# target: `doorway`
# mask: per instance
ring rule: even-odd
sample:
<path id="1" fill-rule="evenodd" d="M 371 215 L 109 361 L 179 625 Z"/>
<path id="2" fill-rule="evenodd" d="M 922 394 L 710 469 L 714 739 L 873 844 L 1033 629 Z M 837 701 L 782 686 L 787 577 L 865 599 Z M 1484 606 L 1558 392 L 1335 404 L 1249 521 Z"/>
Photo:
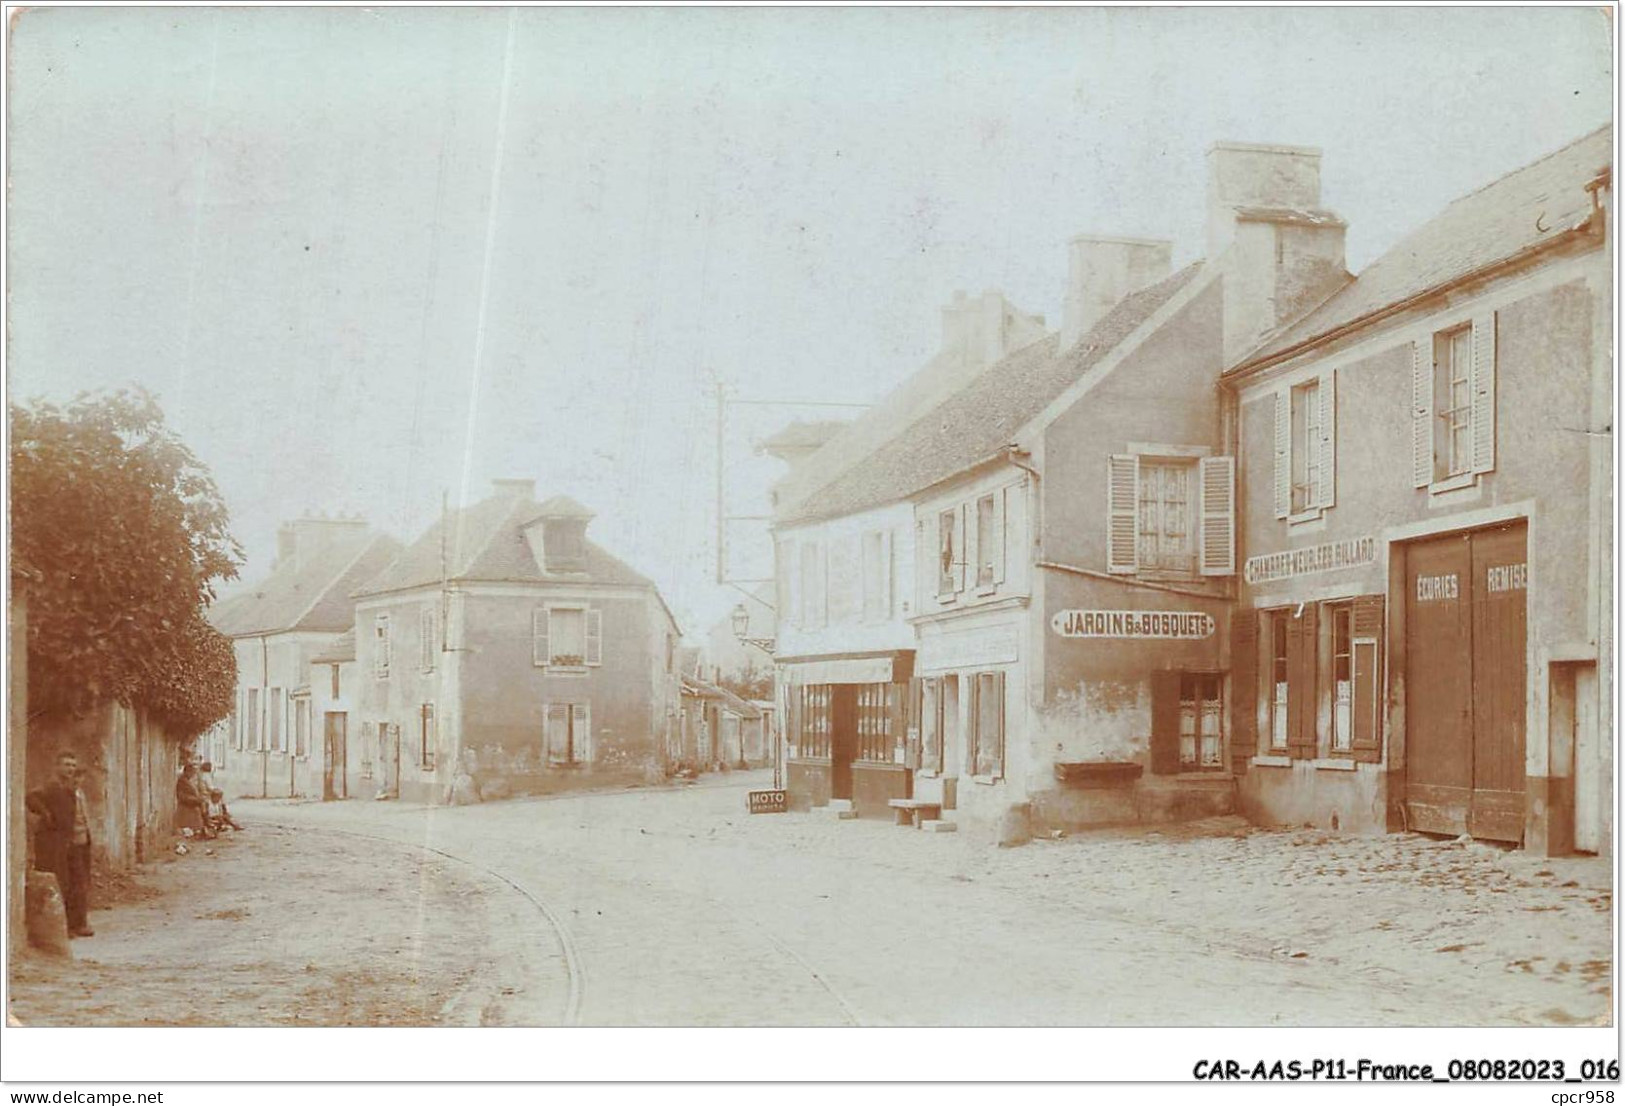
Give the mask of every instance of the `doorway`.
<path id="1" fill-rule="evenodd" d="M 1406 551 L 1406 658 L 1407 808 L 1411 829 L 1513 842 L 1522 841 L 1526 803 L 1525 758 L 1527 542 L 1524 523 L 1442 536 L 1413 544 Z"/>
<path id="2" fill-rule="evenodd" d="M 324 760 L 323 799 L 327 801 L 347 798 L 347 754 L 346 741 L 347 715 L 343 712 L 326 712 L 324 718 Z"/>
<path id="3" fill-rule="evenodd" d="M 858 685 L 849 684 L 843 685 L 832 685 L 831 723 L 831 799 L 853 799 L 853 763 L 858 753 Z"/>

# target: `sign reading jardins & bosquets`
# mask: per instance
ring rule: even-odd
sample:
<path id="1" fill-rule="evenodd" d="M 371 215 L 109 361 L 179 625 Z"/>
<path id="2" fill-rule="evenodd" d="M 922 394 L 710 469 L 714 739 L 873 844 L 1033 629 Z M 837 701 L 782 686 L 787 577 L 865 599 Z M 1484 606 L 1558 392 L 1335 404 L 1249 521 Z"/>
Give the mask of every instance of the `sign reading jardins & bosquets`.
<path id="1" fill-rule="evenodd" d="M 1051 629 L 1058 635 L 1070 638 L 1150 639 L 1159 640 L 1200 640 L 1212 636 L 1215 630 L 1215 619 L 1205 612 L 1136 610 L 1090 610 L 1068 609 L 1056 612 L 1051 618 Z"/>
<path id="2" fill-rule="evenodd" d="M 1244 578 L 1248 585 L 1373 564 L 1377 558 L 1377 540 L 1373 537 L 1361 537 L 1292 550 L 1250 557 L 1244 564 Z"/>

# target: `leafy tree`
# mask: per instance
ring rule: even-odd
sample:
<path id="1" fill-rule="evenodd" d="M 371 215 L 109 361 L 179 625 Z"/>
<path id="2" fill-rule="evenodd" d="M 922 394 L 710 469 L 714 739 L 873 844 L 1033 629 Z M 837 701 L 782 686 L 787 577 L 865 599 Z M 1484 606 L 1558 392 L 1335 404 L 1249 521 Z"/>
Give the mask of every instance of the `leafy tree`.
<path id="1" fill-rule="evenodd" d="M 39 401 L 10 407 L 11 546 L 14 570 L 29 578 L 29 707 L 42 711 L 78 709 L 109 698 L 147 710 L 181 741 L 199 734 L 230 711 L 236 676 L 232 645 L 203 617 L 218 582 L 233 579 L 242 560 L 241 548 L 229 532 L 227 509 L 209 473 L 164 422 L 162 411 L 150 393 L 138 389 L 78 397 L 64 406 Z"/>
<path id="2" fill-rule="evenodd" d="M 772 700 L 774 696 L 774 676 L 771 669 L 759 669 L 754 665 L 748 665 L 742 671 L 723 674 L 718 682 L 720 686 L 746 700 Z"/>

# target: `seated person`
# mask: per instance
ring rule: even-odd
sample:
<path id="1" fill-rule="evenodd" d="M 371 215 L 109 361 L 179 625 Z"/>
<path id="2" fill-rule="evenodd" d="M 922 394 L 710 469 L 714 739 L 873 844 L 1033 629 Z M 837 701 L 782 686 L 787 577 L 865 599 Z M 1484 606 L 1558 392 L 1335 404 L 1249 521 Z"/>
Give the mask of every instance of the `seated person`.
<path id="1" fill-rule="evenodd" d="M 210 831 L 216 834 L 227 827 L 237 831 L 243 828 L 230 817 L 229 810 L 224 801 L 222 789 L 215 788 L 210 790 L 205 819 Z"/>

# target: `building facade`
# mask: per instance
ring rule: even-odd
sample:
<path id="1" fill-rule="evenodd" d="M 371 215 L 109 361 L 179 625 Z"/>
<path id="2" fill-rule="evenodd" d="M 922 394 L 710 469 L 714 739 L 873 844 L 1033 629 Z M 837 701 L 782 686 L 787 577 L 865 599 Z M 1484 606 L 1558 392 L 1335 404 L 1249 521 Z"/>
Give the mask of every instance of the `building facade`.
<path id="1" fill-rule="evenodd" d="M 472 777 L 478 794 L 487 798 L 616 780 L 641 781 L 668 769 L 665 753 L 679 710 L 678 629 L 653 583 L 585 537 L 593 514 L 565 496 L 536 503 L 533 481 L 500 480 L 487 500 L 448 514 L 356 593 L 354 698 L 360 716 L 351 720 L 348 741 L 372 789 L 418 801 L 446 802 L 460 773 Z"/>
<path id="2" fill-rule="evenodd" d="M 209 613 L 212 624 L 232 640 L 239 675 L 232 716 L 205 735 L 199 745 L 213 765 L 213 780 L 229 797 L 328 797 L 328 779 L 351 771 L 345 760 L 330 761 L 323 737 L 329 726 L 344 726 L 343 710 L 336 724 L 313 690 L 313 658 L 330 649 L 355 627 L 352 591 L 383 568 L 400 551 L 399 542 L 373 531 L 360 519 L 303 518 L 279 529 L 277 558 L 267 579 L 216 604 Z"/>
<path id="3" fill-rule="evenodd" d="M 1238 744 L 1248 763 L 1238 786 L 1243 809 L 1256 819 L 1375 832 L 1404 829 L 1521 843 L 1541 853 L 1604 852 L 1611 837 L 1612 779 L 1612 253 L 1608 226 L 1612 132 L 1607 128 L 1453 203 L 1310 312 L 1228 369 L 1242 477 L 1244 569 L 1238 600 L 1233 718 Z"/>

